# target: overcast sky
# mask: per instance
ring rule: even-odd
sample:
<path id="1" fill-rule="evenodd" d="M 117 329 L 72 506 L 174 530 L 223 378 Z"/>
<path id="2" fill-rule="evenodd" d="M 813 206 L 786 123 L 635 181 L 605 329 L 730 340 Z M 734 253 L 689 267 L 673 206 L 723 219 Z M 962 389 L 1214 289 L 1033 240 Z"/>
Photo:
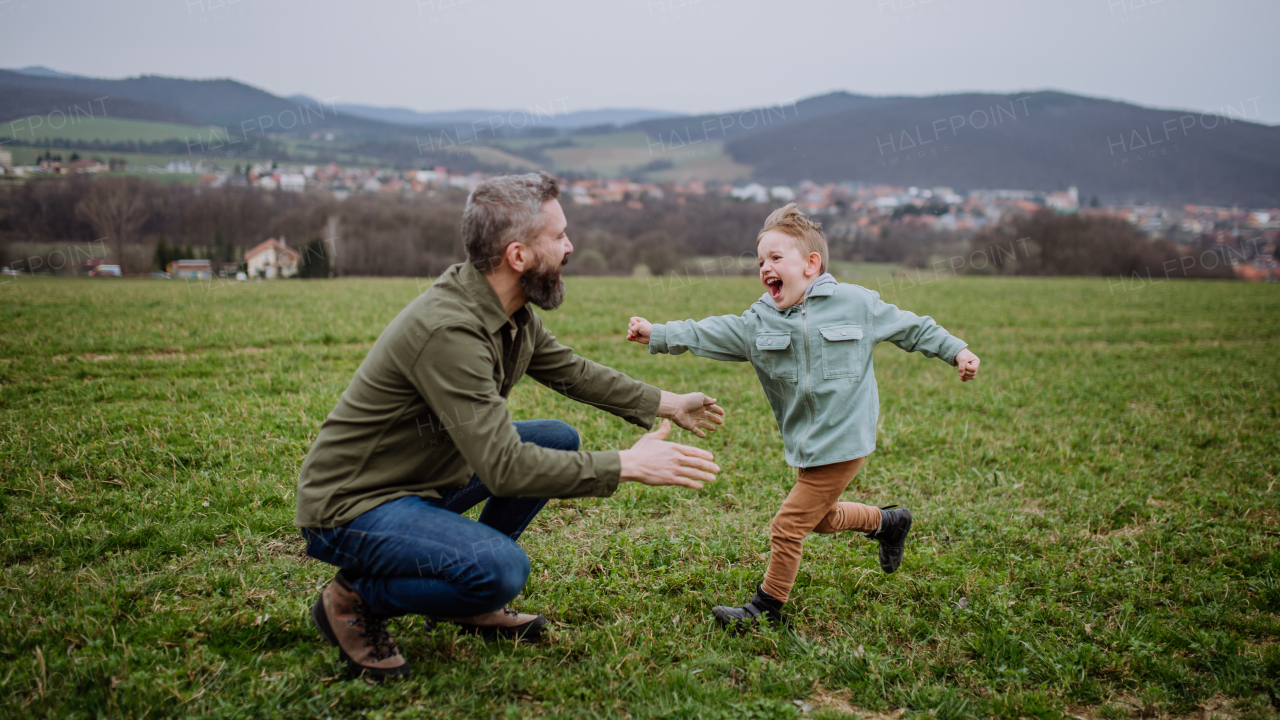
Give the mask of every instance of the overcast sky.
<path id="1" fill-rule="evenodd" d="M 525 108 L 554 102 L 570 111 L 613 107 L 708 112 L 772 104 L 837 90 L 871 94 L 908 94 L 1055 89 L 1164 108 L 1215 110 L 1248 102 L 1263 123 L 1280 124 L 1280 70 L 1275 37 L 1280 24 L 1279 0 L 764 0 L 386 0 L 382 2 L 319 0 L 0 0 L 0 68 L 44 65 L 65 72 L 111 78 L 148 74 L 196 78 L 233 78 L 281 95 L 300 93 L 347 102 L 427 110 Z"/>

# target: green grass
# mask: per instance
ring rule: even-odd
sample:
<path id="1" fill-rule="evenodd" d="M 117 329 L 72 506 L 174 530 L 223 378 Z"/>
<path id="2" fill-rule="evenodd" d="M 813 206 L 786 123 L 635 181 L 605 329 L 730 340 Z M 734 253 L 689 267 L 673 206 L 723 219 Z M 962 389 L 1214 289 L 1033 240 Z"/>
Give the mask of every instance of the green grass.
<path id="1" fill-rule="evenodd" d="M 6 121 L 3 132 L 11 142 L 28 143 L 59 139 L 87 142 L 98 140 L 105 142 L 152 142 L 168 140 L 190 140 L 194 142 L 202 135 L 208 138 L 209 128 L 202 126 L 109 117 L 90 117 L 86 114 L 64 118 L 57 116 L 51 118 L 47 116 L 14 122 L 12 126 Z M 98 106 L 94 104 L 93 109 L 98 112 Z"/>
<path id="2" fill-rule="evenodd" d="M 581 354 L 673 391 L 704 390 L 730 408 L 725 429 L 704 442 L 724 468 L 719 481 L 701 492 L 624 486 L 612 499 L 553 501 L 524 537 L 534 572 L 517 606 L 558 620 L 553 636 L 537 645 L 487 644 L 407 619 L 393 623 L 416 672 L 408 680 L 377 686 L 340 679 L 335 653 L 320 641 L 305 612 L 332 569 L 304 558 L 292 521 L 296 472 L 320 424 L 381 329 L 428 281 L 362 280 L 224 284 L 21 278 L 0 285 L 5 323 L 0 339 L 0 702 L 7 717 L 494 717 L 773 718 L 862 716 L 1096 718 L 1184 716 L 1205 708 L 1234 717 L 1274 717 L 1280 670 L 1280 431 L 1280 286 L 1198 282 L 1131 286 L 1095 279 L 961 279 L 878 287 L 890 301 L 931 316 L 968 341 L 984 362 L 979 381 L 961 385 L 947 365 L 885 345 L 875 351 L 882 409 L 878 448 L 846 498 L 911 506 L 917 519 L 902 570 L 886 577 L 877 569 L 874 544 L 854 534 L 810 538 L 792 603 L 795 631 L 727 635 L 709 621 L 710 605 L 745 600 L 764 571 L 768 522 L 793 480 L 752 369 L 685 356 L 655 357 L 619 339 L 630 314 L 662 320 L 740 311 L 761 293 L 754 278 L 711 279 L 667 291 L 639 278 L 572 278 L 566 306 L 544 316 L 559 338 Z M 525 381 L 510 400 L 515 418 L 555 417 L 576 425 L 588 450 L 626 447 L 638 430 Z"/>
<path id="3" fill-rule="evenodd" d="M 558 170 L 597 174 L 606 177 L 620 177 L 644 173 L 646 178 L 655 182 L 688 182 L 692 180 L 738 180 L 750 176 L 750 168 L 733 162 L 724 152 L 723 142 L 704 140 L 680 147 L 670 147 L 671 138 L 664 135 L 665 143 L 638 131 L 620 132 L 574 136 L 566 147 L 563 138 L 522 138 L 497 140 L 491 143 L 495 147 L 512 150 L 539 149 Z M 669 160 L 674 167 L 659 171 L 645 171 L 645 167 L 656 160 Z M 681 129 L 680 137 L 688 139 L 688 133 Z M 691 131 L 697 139 L 697 127 Z"/>
<path id="4" fill-rule="evenodd" d="M 35 165 L 47 150 L 53 155 L 61 155 L 64 165 L 69 163 L 73 152 L 85 159 L 96 158 L 105 164 L 112 158 L 123 158 L 127 164 L 144 168 L 151 166 L 163 168 L 172 160 L 195 162 L 202 160 L 230 169 L 235 165 L 247 166 L 255 162 L 271 163 L 270 159 L 239 155 L 230 158 L 208 154 L 166 154 L 121 152 L 72 148 L 53 148 L 10 145 L 8 149 L 12 152 L 14 165 Z M 196 183 L 200 176 L 196 174 L 165 174 L 149 173 L 144 170 L 130 172 L 123 171 L 102 173 L 98 176 L 136 176 L 162 183 L 177 181 Z M 286 165 L 304 163 L 289 161 Z"/>

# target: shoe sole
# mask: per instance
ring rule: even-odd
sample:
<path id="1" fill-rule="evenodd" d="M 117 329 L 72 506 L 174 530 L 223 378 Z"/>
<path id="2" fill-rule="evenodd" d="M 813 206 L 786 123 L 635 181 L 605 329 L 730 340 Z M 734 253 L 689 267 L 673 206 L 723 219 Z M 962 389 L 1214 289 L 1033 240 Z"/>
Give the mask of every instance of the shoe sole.
<path id="1" fill-rule="evenodd" d="M 315 625 L 323 638 L 333 647 L 339 647 L 337 639 L 327 618 L 327 614 L 324 609 L 323 602 L 323 595 L 321 595 L 312 606 L 311 611 L 311 616 Z"/>

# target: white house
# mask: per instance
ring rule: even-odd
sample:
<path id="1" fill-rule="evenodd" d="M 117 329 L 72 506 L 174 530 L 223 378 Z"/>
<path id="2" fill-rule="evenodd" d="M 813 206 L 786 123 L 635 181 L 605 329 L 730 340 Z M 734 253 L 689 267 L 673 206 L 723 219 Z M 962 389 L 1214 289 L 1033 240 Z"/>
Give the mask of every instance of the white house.
<path id="1" fill-rule="evenodd" d="M 789 186 L 779 185 L 770 188 L 770 196 L 775 200 L 787 203 L 791 202 L 795 200 L 795 193 Z"/>
<path id="2" fill-rule="evenodd" d="M 763 186 L 757 183 L 751 183 L 744 187 L 734 187 L 730 192 L 730 196 L 735 199 L 744 200 L 751 200 L 762 203 L 767 201 L 769 197 L 769 191 Z"/>
<path id="3" fill-rule="evenodd" d="M 298 173 L 285 173 L 280 175 L 278 182 L 281 190 L 295 192 L 301 192 L 305 190 L 306 186 L 306 179 L 305 175 Z"/>
<path id="4" fill-rule="evenodd" d="M 271 238 L 245 252 L 245 259 L 247 266 L 247 273 L 250 278 L 274 279 L 281 277 L 285 278 L 294 276 L 298 269 L 300 254 L 286 245 L 283 237 L 279 240 Z"/>

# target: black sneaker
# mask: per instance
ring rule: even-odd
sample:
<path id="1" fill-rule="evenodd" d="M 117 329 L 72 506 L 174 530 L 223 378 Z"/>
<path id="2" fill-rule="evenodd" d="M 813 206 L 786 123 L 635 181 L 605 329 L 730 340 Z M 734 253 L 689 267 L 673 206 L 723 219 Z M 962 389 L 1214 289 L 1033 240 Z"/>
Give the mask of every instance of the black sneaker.
<path id="1" fill-rule="evenodd" d="M 782 612 L 782 608 L 785 603 L 772 597 L 758 584 L 755 595 L 742 607 L 715 606 L 711 612 L 721 624 L 729 627 L 744 629 L 766 621 L 776 626 L 786 626 L 790 624 L 789 620 Z"/>
<path id="2" fill-rule="evenodd" d="M 893 573 L 901 564 L 905 549 L 905 540 L 912 526 L 912 515 L 908 509 L 892 505 L 881 509 L 881 524 L 877 531 L 867 534 L 868 538 L 879 541 L 879 562 L 884 572 Z"/>

